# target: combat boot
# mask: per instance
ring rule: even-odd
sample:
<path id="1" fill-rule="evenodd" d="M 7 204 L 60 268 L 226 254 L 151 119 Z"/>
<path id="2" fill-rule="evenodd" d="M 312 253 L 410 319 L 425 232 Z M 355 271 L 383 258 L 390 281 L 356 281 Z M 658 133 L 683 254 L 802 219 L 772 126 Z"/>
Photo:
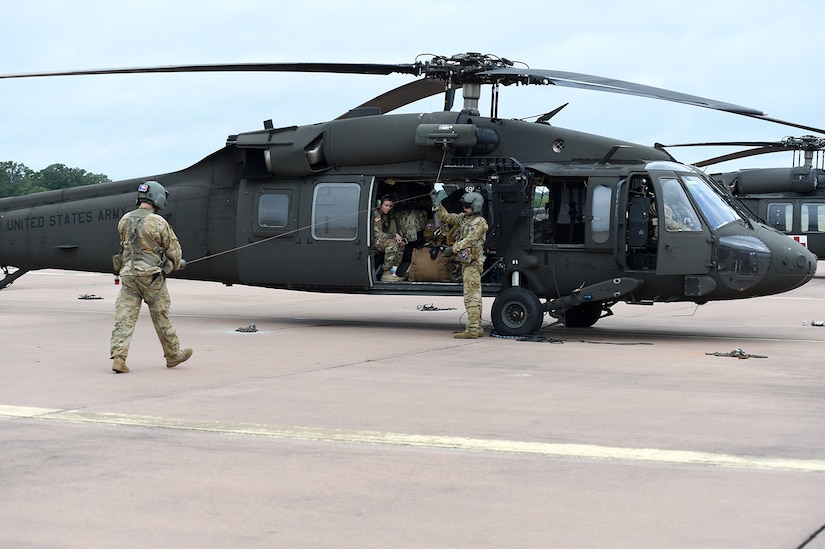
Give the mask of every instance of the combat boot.
<path id="1" fill-rule="evenodd" d="M 457 339 L 476 339 L 480 337 L 477 330 L 474 329 L 470 331 L 465 331 L 453 334 L 453 337 Z"/>
<path id="2" fill-rule="evenodd" d="M 112 370 L 116 373 L 128 373 L 129 369 L 126 364 L 125 359 L 121 357 L 114 357 L 113 362 Z"/>
<path id="3" fill-rule="evenodd" d="M 167 368 L 173 368 L 189 359 L 193 355 L 193 351 L 190 347 L 180 351 L 173 357 L 167 357 L 166 364 Z"/>
<path id="4" fill-rule="evenodd" d="M 465 331 L 461 334 L 472 334 L 472 337 L 466 336 L 459 337 L 462 339 L 473 339 L 483 337 L 483 329 L 481 326 L 481 306 L 472 306 L 467 307 L 468 319 L 467 324 L 465 327 Z M 459 334 L 456 334 L 454 337 L 458 338 Z"/>

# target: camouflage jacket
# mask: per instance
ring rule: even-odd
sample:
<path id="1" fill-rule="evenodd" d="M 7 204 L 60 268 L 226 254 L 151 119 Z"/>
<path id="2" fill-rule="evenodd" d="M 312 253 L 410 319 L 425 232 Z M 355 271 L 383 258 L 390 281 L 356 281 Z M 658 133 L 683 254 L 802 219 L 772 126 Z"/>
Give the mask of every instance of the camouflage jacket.
<path id="1" fill-rule="evenodd" d="M 476 260 L 484 261 L 484 246 L 489 225 L 482 215 L 476 214 L 466 216 L 450 213 L 440 204 L 437 211 L 439 217 L 445 224 L 458 225 L 458 235 L 452 247 L 455 254 L 462 262 L 469 263 Z"/>
<path id="2" fill-rule="evenodd" d="M 392 213 L 388 215 L 382 213 L 378 207 L 374 212 L 373 241 L 378 242 L 387 239 L 395 240 L 395 236 L 398 232 L 396 221 Z"/>
<path id="3" fill-rule="evenodd" d="M 168 273 L 179 268 L 182 255 L 181 247 L 177 237 L 168 222 L 162 217 L 145 208 L 138 208 L 120 218 L 118 226 L 122 250 L 122 266 L 120 270 L 120 275 L 147 276 L 162 272 Z"/>

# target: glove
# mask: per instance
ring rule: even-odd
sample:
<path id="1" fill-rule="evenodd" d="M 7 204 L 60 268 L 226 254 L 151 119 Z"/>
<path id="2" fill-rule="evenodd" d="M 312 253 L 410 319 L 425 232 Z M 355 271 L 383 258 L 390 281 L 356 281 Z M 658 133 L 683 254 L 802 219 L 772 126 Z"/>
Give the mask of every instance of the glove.
<path id="1" fill-rule="evenodd" d="M 440 193 L 434 189 L 430 192 L 430 196 L 432 204 L 432 211 L 434 212 L 438 210 L 438 208 L 441 204 L 442 200 L 439 199 Z"/>
<path id="2" fill-rule="evenodd" d="M 443 250 L 443 254 L 445 257 L 449 257 L 453 256 L 453 248 L 450 246 L 444 246 L 442 252 Z"/>
<path id="3" fill-rule="evenodd" d="M 178 270 L 182 270 L 185 269 L 186 265 L 186 261 L 185 259 L 181 259 L 179 263 L 179 265 Z"/>
<path id="4" fill-rule="evenodd" d="M 165 276 L 167 276 L 174 271 L 174 264 L 172 260 L 171 259 L 167 259 L 160 267 L 162 272 Z"/>

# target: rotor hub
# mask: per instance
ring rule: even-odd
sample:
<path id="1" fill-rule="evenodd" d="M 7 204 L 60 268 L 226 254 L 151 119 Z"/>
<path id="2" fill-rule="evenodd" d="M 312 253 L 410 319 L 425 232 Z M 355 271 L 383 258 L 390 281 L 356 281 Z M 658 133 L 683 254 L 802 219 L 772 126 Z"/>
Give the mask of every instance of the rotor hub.
<path id="1" fill-rule="evenodd" d="M 437 79 L 456 84 L 478 83 L 483 84 L 501 81 L 501 77 L 494 77 L 484 73 L 497 69 L 514 67 L 514 62 L 507 59 L 491 55 L 470 52 L 451 56 L 434 56 L 429 60 L 415 63 L 419 70 L 418 74 L 430 79 Z"/>

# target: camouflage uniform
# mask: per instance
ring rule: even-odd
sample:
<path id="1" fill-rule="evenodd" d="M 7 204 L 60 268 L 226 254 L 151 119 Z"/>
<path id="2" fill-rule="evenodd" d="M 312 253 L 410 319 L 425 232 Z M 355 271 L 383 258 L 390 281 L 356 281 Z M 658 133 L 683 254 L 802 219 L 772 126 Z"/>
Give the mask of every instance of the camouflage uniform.
<path id="1" fill-rule="evenodd" d="M 428 221 L 428 216 L 426 211 L 417 209 L 412 210 L 396 211 L 393 214 L 396 220 L 399 234 L 409 242 L 417 242 L 421 233 L 425 227 Z"/>
<path id="2" fill-rule="evenodd" d="M 464 334 L 479 336 L 484 332 L 481 327 L 482 305 L 481 275 L 484 264 L 484 245 L 488 228 L 487 222 L 481 214 L 473 214 L 468 216 L 450 213 L 440 204 L 437 213 L 443 223 L 458 226 L 458 236 L 452 247 L 454 255 L 462 266 L 464 302 L 468 318 Z"/>
<path id="3" fill-rule="evenodd" d="M 398 231 L 393 213 L 385 214 L 378 208 L 374 210 L 373 243 L 374 249 L 384 252 L 384 256 L 383 269 L 385 273 L 390 272 L 392 267 L 399 267 L 403 257 L 404 245 L 399 245 L 396 239 L 396 235 Z"/>
<path id="4" fill-rule="evenodd" d="M 182 252 L 177 236 L 166 220 L 149 209 L 139 208 L 121 217 L 118 226 L 122 248 L 122 266 L 120 270 L 121 288 L 115 304 L 115 322 L 110 344 L 110 355 L 112 359 L 120 358 L 125 361 L 137 319 L 143 302 L 147 303 L 155 330 L 162 346 L 167 362 L 180 354 L 179 339 L 169 317 L 170 297 L 167 289 L 165 275 L 180 268 Z"/>

